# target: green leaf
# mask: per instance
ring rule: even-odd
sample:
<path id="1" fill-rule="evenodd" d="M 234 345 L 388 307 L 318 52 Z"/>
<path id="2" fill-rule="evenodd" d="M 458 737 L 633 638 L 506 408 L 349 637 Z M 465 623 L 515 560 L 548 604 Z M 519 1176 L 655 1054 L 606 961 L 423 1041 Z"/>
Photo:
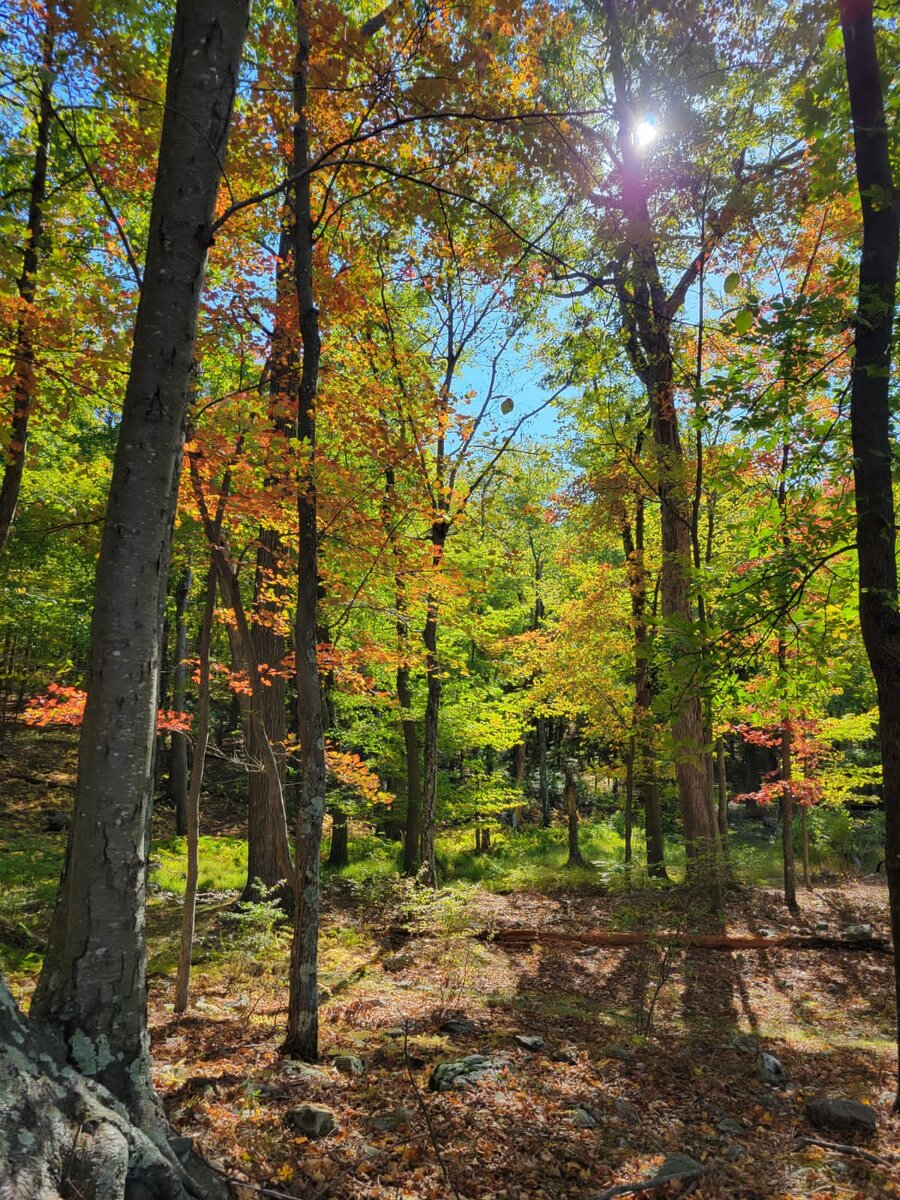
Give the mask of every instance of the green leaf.
<path id="1" fill-rule="evenodd" d="M 734 320 L 734 326 L 737 333 L 742 334 L 748 332 L 754 323 L 755 315 L 751 309 L 742 309 L 736 316 Z"/>
<path id="2" fill-rule="evenodd" d="M 726 294 L 731 294 L 736 290 L 740 283 L 740 275 L 736 272 L 731 272 L 726 277 L 724 283 L 724 290 Z"/>

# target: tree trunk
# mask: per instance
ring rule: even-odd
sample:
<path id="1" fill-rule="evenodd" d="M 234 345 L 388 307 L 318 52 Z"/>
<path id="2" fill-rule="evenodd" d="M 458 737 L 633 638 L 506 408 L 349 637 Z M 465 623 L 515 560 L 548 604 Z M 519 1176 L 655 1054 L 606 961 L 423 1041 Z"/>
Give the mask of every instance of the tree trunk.
<path id="1" fill-rule="evenodd" d="M 424 761 L 424 788 L 421 833 L 421 857 L 427 885 L 437 888 L 437 873 L 435 859 L 435 836 L 437 789 L 437 766 L 440 705 L 442 685 L 437 648 L 439 605 L 437 596 L 433 593 L 428 596 L 423 637 L 427 678 L 427 692 L 424 731 L 423 757 Z M 431 530 L 432 552 L 432 569 L 440 571 L 448 529 L 447 523 L 443 520 L 434 523 Z"/>
<path id="2" fill-rule="evenodd" d="M 812 890 L 810 864 L 810 853 L 808 818 L 808 806 L 804 804 L 800 804 L 801 830 L 802 861 L 804 880 L 804 887 L 808 890 Z"/>
<path id="3" fill-rule="evenodd" d="M 295 634 L 297 717 L 300 743 L 301 795 L 297 824 L 297 874 L 294 927 L 291 954 L 288 1030 L 283 1049 L 287 1055 L 311 1061 L 318 1057 L 318 944 L 320 909 L 320 855 L 325 804 L 326 778 L 324 721 L 317 652 L 318 544 L 315 448 L 316 442 L 315 407 L 321 346 L 318 315 L 313 284 L 313 224 L 309 174 L 309 142 L 307 106 L 310 45 L 309 14 L 305 0 L 296 4 L 297 50 L 294 78 L 293 172 L 299 176 L 293 188 L 294 222 L 294 270 L 303 358 L 298 401 L 298 436 L 302 458 L 298 479 L 298 580 Z"/>
<path id="4" fill-rule="evenodd" d="M 123 1109 L 103 1086 L 56 1059 L 53 1044 L 37 1026 L 21 1014 L 0 975 L 0 1078 L 3 1082 L 3 1102 L 0 1106 L 0 1196 L 27 1200 L 58 1200 L 62 1197 L 94 1197 L 101 1200 L 196 1200 L 200 1198 L 225 1200 L 229 1191 L 192 1153 L 182 1161 L 158 1130 L 153 1138 L 130 1121 Z"/>
<path id="5" fill-rule="evenodd" d="M 185 707 L 187 670 L 187 633 L 186 610 L 192 582 L 192 572 L 190 566 L 186 566 L 177 588 L 175 596 L 175 640 L 172 707 L 176 712 L 183 712 Z M 169 794 L 175 806 L 176 834 L 183 837 L 188 831 L 188 736 L 175 730 L 171 735 L 169 763 Z"/>
<path id="6" fill-rule="evenodd" d="M 199 681 L 197 719 L 195 733 L 193 764 L 186 807 L 187 832 L 187 866 L 185 895 L 183 905 L 179 959 L 176 978 L 174 1010 L 177 1014 L 185 1012 L 188 1005 L 192 952 L 193 948 L 197 889 L 199 873 L 199 810 L 209 732 L 210 698 L 210 648 L 215 606 L 217 574 L 215 564 L 211 563 L 208 576 L 205 602 L 198 647 L 200 677 Z"/>
<path id="7" fill-rule="evenodd" d="M 639 496 L 636 502 L 634 532 L 626 519 L 622 525 L 623 548 L 626 560 L 634 636 L 634 683 L 635 695 L 633 721 L 637 734 L 634 746 L 638 756 L 638 778 L 641 782 L 645 809 L 645 837 L 648 874 L 655 878 L 667 878 L 665 864 L 661 809 L 657 776 L 655 727 L 652 710 L 653 690 L 651 670 L 653 649 L 653 642 L 647 615 L 647 589 L 648 575 L 644 559 L 644 498 Z M 640 439 L 635 453 L 640 453 Z"/>
<path id="8" fill-rule="evenodd" d="M 420 863 L 419 850 L 422 798 L 422 789 L 418 739 L 415 720 L 409 715 L 404 715 L 401 720 L 405 759 L 407 800 L 403 864 L 403 875 L 413 876 L 417 873 Z M 409 668 L 402 664 L 398 667 L 396 679 L 398 701 L 404 714 L 411 714 L 412 696 L 409 678 Z"/>
<path id="9" fill-rule="evenodd" d="M 568 844 L 568 858 L 566 864 L 567 868 L 582 868 L 588 865 L 581 853 L 579 843 L 579 824 L 577 804 L 576 779 L 577 762 L 571 758 L 567 757 L 564 762 L 565 784 L 565 795 L 567 814 Z"/>
<path id="10" fill-rule="evenodd" d="M 782 723 L 781 744 L 781 802 L 782 842 L 784 877 L 784 896 L 786 906 L 793 912 L 799 911 L 796 896 L 796 873 L 793 840 L 793 796 L 791 783 L 792 775 L 791 734 L 790 723 L 786 720 Z"/>
<path id="11" fill-rule="evenodd" d="M 854 137 L 856 171 L 861 199 L 863 230 L 854 357 L 851 364 L 851 421 L 856 508 L 861 632 L 877 686 L 886 829 L 885 856 L 895 957 L 895 983 L 898 1005 L 898 1033 L 900 1037 L 900 612 L 897 586 L 895 512 L 892 483 L 893 452 L 889 398 L 893 320 L 896 293 L 900 204 L 892 176 L 883 97 L 876 51 L 871 0 L 839 0 Z M 900 1089 L 894 1107 L 900 1106 Z"/>
<path id="12" fill-rule="evenodd" d="M 673 314 L 661 280 L 641 160 L 634 141 L 634 124 L 615 0 L 604 0 L 609 36 L 610 65 L 614 83 L 619 152 L 622 160 L 621 200 L 625 219 L 625 238 L 630 248 L 634 277 L 631 293 L 622 280 L 617 281 L 629 354 L 648 397 L 657 468 L 656 489 L 660 504 L 662 552 L 661 609 L 667 626 L 670 688 L 673 699 L 671 719 L 677 786 L 690 874 L 703 885 L 714 907 L 721 899 L 721 867 L 719 842 L 709 798 L 708 777 L 704 755 L 704 722 L 695 664 L 702 639 L 692 611 L 689 588 L 692 558 L 691 511 L 675 400 L 674 359 L 670 329 Z"/>
<path id="13" fill-rule="evenodd" d="M 260 716 L 272 753 L 278 786 L 273 785 L 265 771 L 251 771 L 248 781 L 248 873 L 242 899 L 250 902 L 259 898 L 259 882 L 268 893 L 279 889 L 284 904 L 288 903 L 292 895 L 291 888 L 285 885 L 292 877 L 286 806 L 284 795 L 284 742 L 287 733 L 286 722 L 287 681 L 281 673 L 274 673 L 269 686 L 262 687 L 258 700 Z M 279 668 L 284 658 L 286 639 L 272 627 L 275 610 L 283 590 L 279 585 L 271 598 L 266 595 L 266 579 L 279 569 L 282 546 L 277 531 L 261 528 L 257 553 L 255 591 L 257 617 L 250 630 L 252 647 L 257 663 Z M 263 747 L 251 722 L 248 743 L 251 760 L 263 759 Z"/>
<path id="14" fill-rule="evenodd" d="M 539 795 L 541 811 L 541 823 L 544 828 L 549 828 L 551 824 L 551 806 L 548 775 L 547 718 L 539 715 L 536 722 L 537 733 L 539 787 Z"/>
<path id="15" fill-rule="evenodd" d="M 26 459 L 30 418 L 36 398 L 37 388 L 34 347 L 35 303 L 44 229 L 44 208 L 46 203 L 50 133 L 52 118 L 52 90 L 54 78 L 55 6 L 52 0 L 47 1 L 42 44 L 42 65 L 38 103 L 35 154 L 30 190 L 29 205 L 21 274 L 18 281 L 19 308 L 12 354 L 12 418 L 5 465 L 0 492 L 0 552 L 7 543 L 15 518 Z"/>
<path id="16" fill-rule="evenodd" d="M 150 216 L 146 264 L 96 577 L 86 702 L 80 741 L 77 795 L 64 872 L 49 937 L 48 950 L 31 1009 L 32 1016 L 59 1035 L 71 1063 L 106 1085 L 137 1121 L 155 1121 L 158 1111 L 150 1077 L 146 1011 L 145 909 L 147 841 L 157 709 L 161 625 L 197 322 L 212 216 L 220 179 L 249 8 L 249 0 L 181 0 L 176 10 L 156 182 Z"/>
<path id="17" fill-rule="evenodd" d="M 717 819 L 719 834 L 722 846 L 723 855 L 727 855 L 728 847 L 728 797 L 725 764 L 725 753 L 723 737 L 719 736 L 716 741 L 716 753 L 718 788 L 718 804 Z"/>
<path id="18" fill-rule="evenodd" d="M 349 865 L 348 829 L 348 820 L 346 811 L 338 807 L 334 807 L 329 856 L 328 863 L 332 868 L 342 868 Z"/>
<path id="19" fill-rule="evenodd" d="M 632 861 L 632 838 L 633 816 L 634 786 L 634 768 L 636 744 L 635 734 L 631 734 L 628 741 L 628 748 L 626 753 L 625 812 L 625 834 L 624 860 L 627 865 Z"/>

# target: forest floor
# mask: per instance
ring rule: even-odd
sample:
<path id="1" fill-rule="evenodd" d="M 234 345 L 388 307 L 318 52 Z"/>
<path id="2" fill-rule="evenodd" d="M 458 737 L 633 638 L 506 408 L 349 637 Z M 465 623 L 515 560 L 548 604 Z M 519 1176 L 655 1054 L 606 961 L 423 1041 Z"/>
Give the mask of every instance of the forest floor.
<path id="1" fill-rule="evenodd" d="M 490 941 L 492 931 L 523 925 L 564 932 L 682 929 L 692 916 L 680 891 L 603 885 L 576 892 L 500 895 L 468 882 L 425 894 L 400 881 L 379 878 L 365 883 L 333 878 L 327 885 L 322 943 L 322 1061 L 311 1066 L 282 1059 L 288 935 L 268 906 L 236 910 L 234 891 L 208 892 L 201 898 L 191 1011 L 174 1016 L 172 963 L 179 917 L 178 895 L 156 886 L 151 903 L 150 1012 L 156 1080 L 171 1118 L 238 1186 L 239 1197 L 510 1200 L 584 1200 L 614 1185 L 647 1179 L 669 1153 L 681 1152 L 704 1164 L 700 1182 L 653 1193 L 703 1198 L 890 1197 L 900 1195 L 900 1123 L 890 1112 L 896 1066 L 890 956 L 851 949 L 668 950 L 661 940 L 617 950 L 537 945 L 508 949 Z M 72 780 L 72 744 L 43 735 L 38 760 L 26 746 L 0 763 L 0 951 L 14 989 L 25 1001 L 39 956 L 38 928 L 53 894 L 66 834 L 45 830 L 48 808 L 66 808 Z M 774 888 L 736 888 L 729 897 L 728 932 L 842 931 L 860 922 L 886 933 L 886 892 L 880 875 L 816 881 L 813 892 L 801 891 L 801 916 L 791 919 Z M 815 1130 L 804 1117 L 804 1099 L 820 1092 L 863 1100 L 878 1114 L 878 1133 L 856 1146 L 885 1161 L 874 1163 L 847 1150 L 854 1137 Z M 433 1066 L 478 1053 L 497 1059 L 494 1074 L 463 1090 L 429 1091 Z M 317 1141 L 291 1128 L 291 1114 L 304 1103 L 329 1108 L 337 1128 Z M 761 1078 L 760 1050 L 779 1058 L 787 1079 L 778 1087 Z M 234 845 L 233 814 L 215 816 L 223 846 Z M 843 1143 L 843 1150 L 805 1144 L 804 1137 Z M 516 1035 L 543 1039 L 541 1049 L 524 1049 Z"/>

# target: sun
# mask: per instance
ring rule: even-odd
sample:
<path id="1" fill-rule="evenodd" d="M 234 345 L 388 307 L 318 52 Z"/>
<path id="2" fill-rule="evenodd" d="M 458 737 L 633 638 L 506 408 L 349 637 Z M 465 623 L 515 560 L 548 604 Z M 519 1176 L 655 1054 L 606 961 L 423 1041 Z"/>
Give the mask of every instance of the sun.
<path id="1" fill-rule="evenodd" d="M 641 120 L 635 128 L 635 138 L 638 148 L 642 149 L 651 143 L 658 135 L 658 131 L 656 121 L 654 117 L 648 117 Z"/>

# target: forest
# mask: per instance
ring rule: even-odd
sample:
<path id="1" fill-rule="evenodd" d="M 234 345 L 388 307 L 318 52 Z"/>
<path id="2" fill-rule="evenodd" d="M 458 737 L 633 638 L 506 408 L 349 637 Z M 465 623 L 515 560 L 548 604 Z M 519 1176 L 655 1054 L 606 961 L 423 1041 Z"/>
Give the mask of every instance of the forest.
<path id="1" fill-rule="evenodd" d="M 124 0 L 0 0 L 0 1200 L 607 1200 L 620 1196 L 851 1200 L 900 1196 L 900 628 L 894 488 L 898 431 L 894 337 L 900 225 L 900 9 L 854 0 Z"/>

